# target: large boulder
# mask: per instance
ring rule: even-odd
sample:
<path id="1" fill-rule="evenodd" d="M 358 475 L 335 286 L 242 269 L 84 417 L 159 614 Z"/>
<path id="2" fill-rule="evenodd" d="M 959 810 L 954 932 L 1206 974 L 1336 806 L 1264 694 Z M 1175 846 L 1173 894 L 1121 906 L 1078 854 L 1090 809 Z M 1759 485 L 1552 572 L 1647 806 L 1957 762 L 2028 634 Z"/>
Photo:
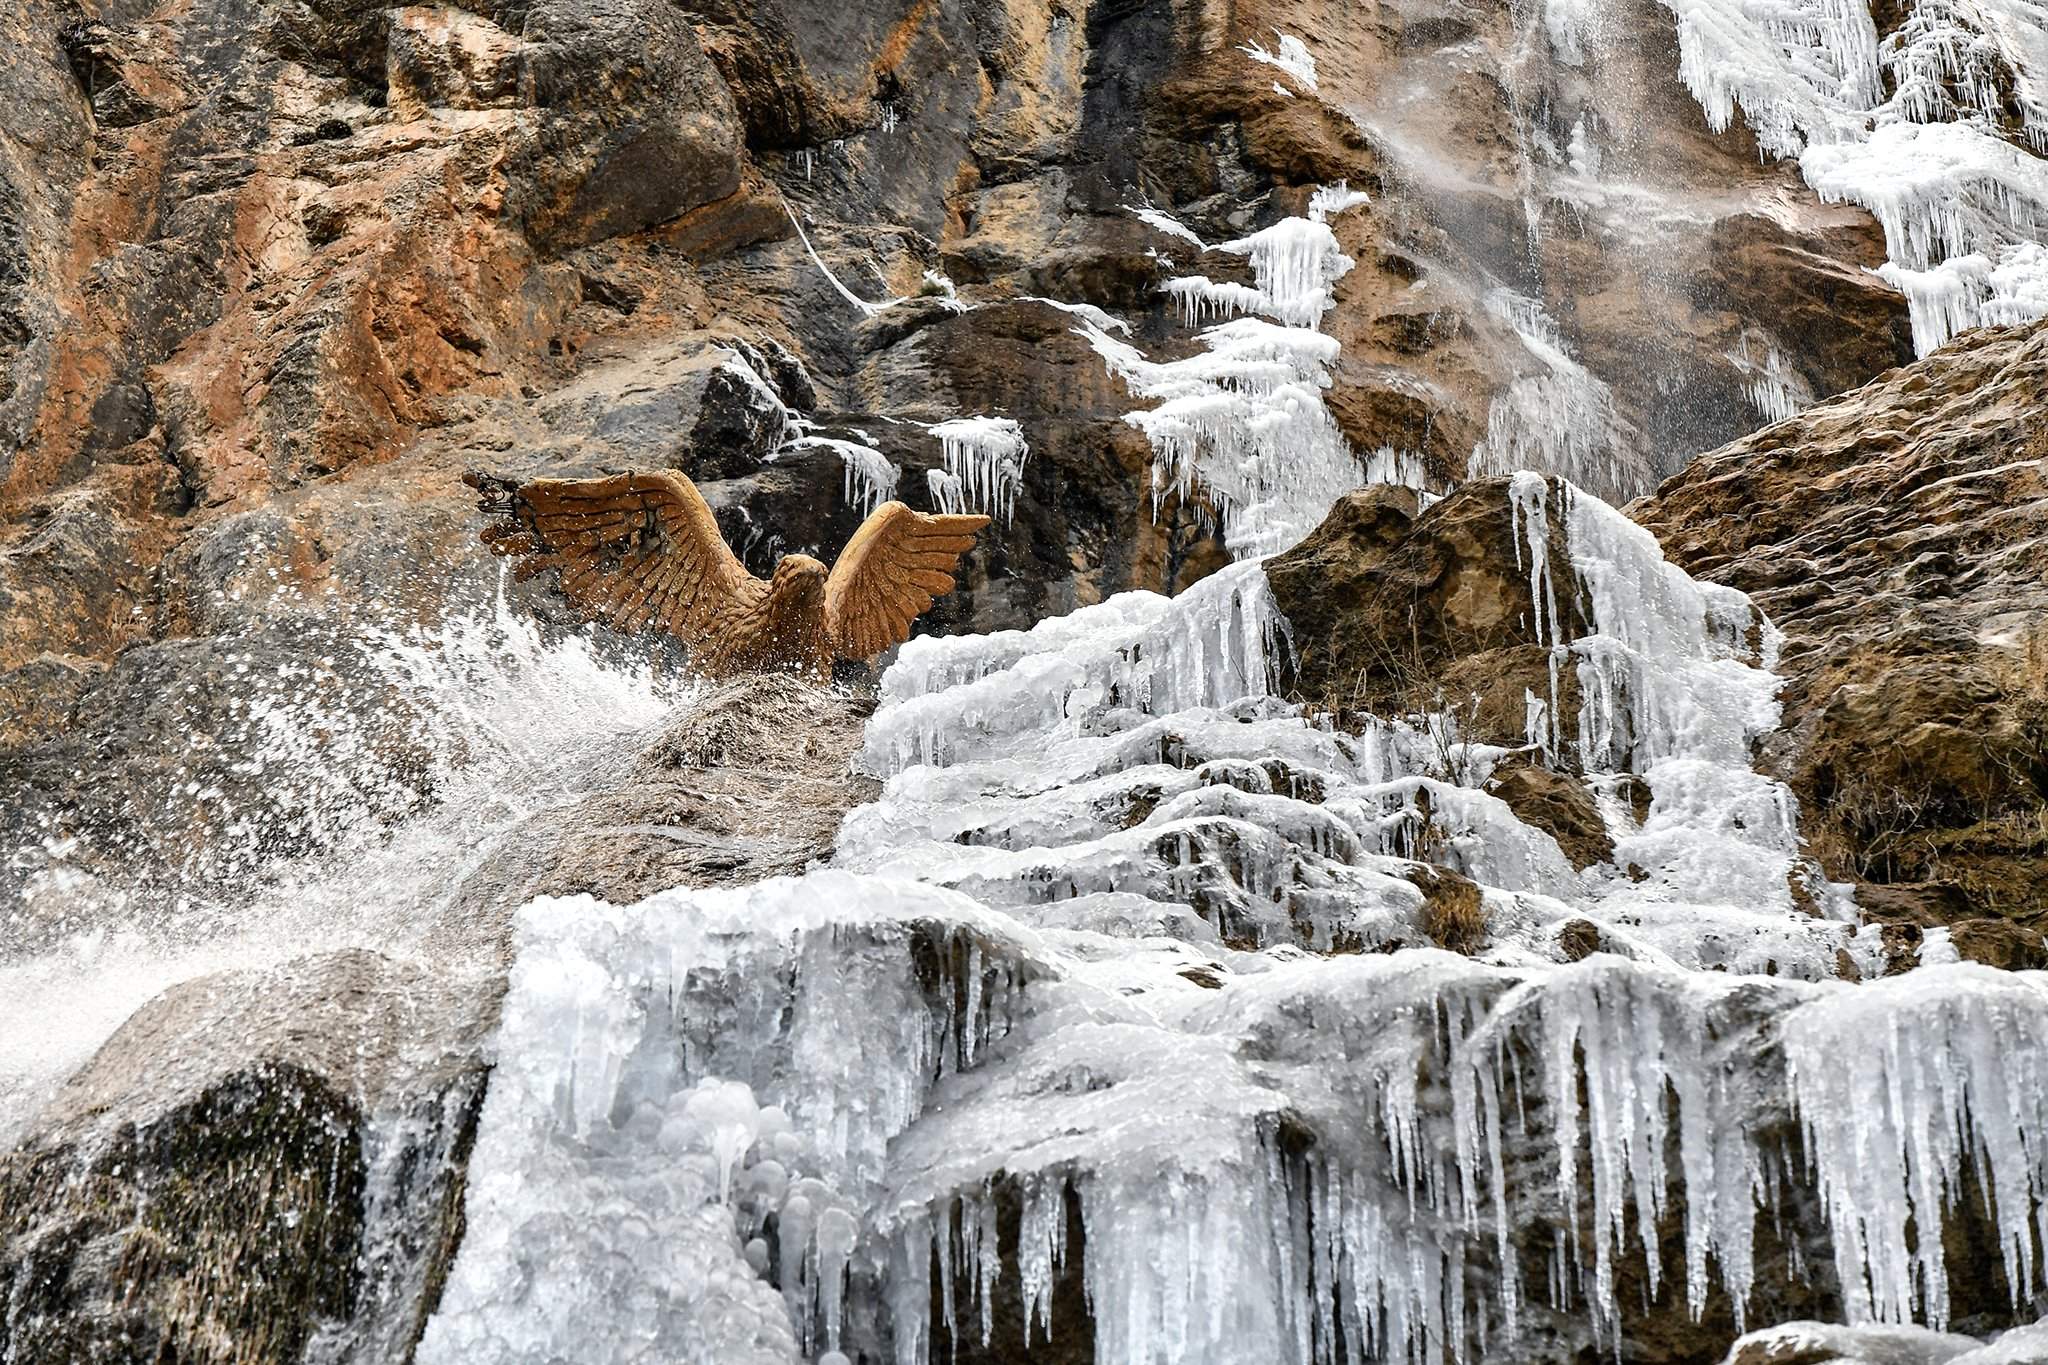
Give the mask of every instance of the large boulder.
<path id="1" fill-rule="evenodd" d="M 365 951 L 350 951 L 185 981 L 138 1011 L 62 1089 L 0 1165 L 0 1352 L 15 1360 L 206 1363 L 299 1359 L 317 1336 L 336 1358 L 408 1360 L 460 1238 L 464 1171 L 487 1073 L 480 1045 L 494 1013 L 494 993 Z"/>
<path id="2" fill-rule="evenodd" d="M 1266 565 L 1277 603 L 1293 629 L 1288 686 L 1301 700 L 1336 714 L 1408 715 L 1455 709 L 1476 739 L 1517 746 L 1526 738 L 1525 692 L 1549 696 L 1550 652 L 1532 596 L 1525 533 L 1517 529 L 1505 479 L 1472 481 L 1422 512 L 1413 490 L 1383 485 L 1346 494 L 1310 536 Z M 1560 593 L 1562 640 L 1585 633 L 1574 594 Z M 1560 713 L 1575 714 L 1575 681 L 1566 669 L 1560 679 Z M 1569 582 L 1570 566 L 1553 542 L 1553 582 Z"/>

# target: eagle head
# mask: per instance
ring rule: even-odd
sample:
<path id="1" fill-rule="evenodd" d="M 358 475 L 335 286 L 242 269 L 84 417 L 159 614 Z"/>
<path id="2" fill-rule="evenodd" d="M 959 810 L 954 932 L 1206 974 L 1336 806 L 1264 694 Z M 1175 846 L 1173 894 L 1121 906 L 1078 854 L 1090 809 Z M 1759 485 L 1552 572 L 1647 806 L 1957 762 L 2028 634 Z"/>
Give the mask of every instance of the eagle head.
<path id="1" fill-rule="evenodd" d="M 770 583 L 770 594 L 779 598 L 790 597 L 807 601 L 814 597 L 822 599 L 828 576 L 827 567 L 817 559 L 803 554 L 790 554 L 777 562 Z"/>

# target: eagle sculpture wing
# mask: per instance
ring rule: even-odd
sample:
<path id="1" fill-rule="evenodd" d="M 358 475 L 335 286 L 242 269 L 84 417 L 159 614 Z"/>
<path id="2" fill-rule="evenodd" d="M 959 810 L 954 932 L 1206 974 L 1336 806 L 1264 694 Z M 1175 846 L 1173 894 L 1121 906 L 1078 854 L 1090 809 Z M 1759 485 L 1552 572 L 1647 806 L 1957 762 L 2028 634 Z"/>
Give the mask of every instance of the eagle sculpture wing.
<path id="1" fill-rule="evenodd" d="M 495 518 L 481 537 L 497 554 L 518 558 L 516 577 L 523 580 L 551 568 L 560 570 L 560 591 L 589 619 L 601 620 L 624 633 L 656 626 L 694 645 L 717 633 L 725 623 L 751 609 L 767 592 L 767 584 L 749 574 L 725 543 L 708 504 L 686 475 L 664 472 L 631 473 L 583 480 L 540 479 L 522 484 L 472 471 L 464 481 L 480 491 L 479 507 Z"/>
<path id="2" fill-rule="evenodd" d="M 886 501 L 858 529 L 837 560 L 825 587 L 825 627 L 828 639 L 839 657 L 868 660 L 908 638 L 914 619 L 955 586 L 953 575 L 959 560 L 991 518 L 979 515 L 930 515 L 916 512 L 900 502 Z"/>

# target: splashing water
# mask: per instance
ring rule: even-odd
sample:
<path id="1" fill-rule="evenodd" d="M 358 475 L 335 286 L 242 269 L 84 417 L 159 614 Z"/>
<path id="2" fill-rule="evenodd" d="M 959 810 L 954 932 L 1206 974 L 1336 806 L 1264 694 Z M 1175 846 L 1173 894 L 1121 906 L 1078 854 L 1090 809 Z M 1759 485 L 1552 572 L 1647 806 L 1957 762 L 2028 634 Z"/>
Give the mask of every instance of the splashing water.
<path id="1" fill-rule="evenodd" d="M 233 744 L 239 767 L 267 792 L 289 792 L 290 847 L 312 851 L 279 857 L 275 815 L 218 807 L 208 837 L 182 855 L 167 879 L 179 893 L 117 882 L 78 864 L 79 842 L 53 839 L 21 856 L 30 863 L 24 918 L 47 929 L 28 953 L 0 957 L 0 1126 L 14 1131 L 137 1007 L 175 983 L 222 970 L 271 965 L 324 948 L 369 947 L 401 957 L 416 953 L 460 883 L 520 822 L 576 790 L 608 739 L 641 731 L 693 696 L 697 685 L 608 660 L 586 636 L 552 639 L 501 594 L 485 611 L 451 616 L 435 627 L 402 629 L 370 621 L 343 633 L 362 666 L 351 689 L 313 661 L 293 659 L 266 677 L 253 656 L 241 664 L 249 685 L 245 730 L 188 739 L 189 745 Z M 197 767 L 194 755 L 167 754 L 177 768 Z"/>

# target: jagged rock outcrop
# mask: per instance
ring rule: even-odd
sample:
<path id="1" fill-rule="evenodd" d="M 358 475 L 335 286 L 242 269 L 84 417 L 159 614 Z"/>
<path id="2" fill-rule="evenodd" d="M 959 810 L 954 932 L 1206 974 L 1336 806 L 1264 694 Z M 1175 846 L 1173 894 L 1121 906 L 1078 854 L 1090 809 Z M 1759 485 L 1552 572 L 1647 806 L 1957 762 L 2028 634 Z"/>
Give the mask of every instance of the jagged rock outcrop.
<path id="1" fill-rule="evenodd" d="M 1800 796 L 1808 845 L 1833 877 L 1853 883 L 1865 915 L 1908 932 L 1948 925 L 1960 950 L 2000 965 L 2036 965 L 2048 902 L 2048 548 L 2048 326 L 1971 332 L 1928 358 L 1699 460 L 1629 510 L 1690 573 L 1747 591 L 1783 632 L 1784 724 L 1763 755 Z"/>
<path id="2" fill-rule="evenodd" d="M 1548 696 L 1550 661 L 1541 606 L 1534 602 L 1525 533 L 1516 527 L 1504 479 L 1472 481 L 1423 512 L 1411 490 L 1381 487 L 1347 494 L 1308 538 L 1266 564 L 1277 602 L 1294 630 L 1290 680 L 1293 691 L 1319 708 L 1386 715 L 1454 709 L 1484 742 L 1520 745 L 1526 738 L 1525 690 Z M 1559 595 L 1560 639 L 1585 633 L 1585 617 L 1576 598 Z M 1561 676 L 1560 714 L 1576 712 L 1574 680 Z M 1570 571 L 1561 553 L 1553 551 L 1559 572 Z"/>

